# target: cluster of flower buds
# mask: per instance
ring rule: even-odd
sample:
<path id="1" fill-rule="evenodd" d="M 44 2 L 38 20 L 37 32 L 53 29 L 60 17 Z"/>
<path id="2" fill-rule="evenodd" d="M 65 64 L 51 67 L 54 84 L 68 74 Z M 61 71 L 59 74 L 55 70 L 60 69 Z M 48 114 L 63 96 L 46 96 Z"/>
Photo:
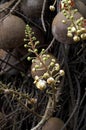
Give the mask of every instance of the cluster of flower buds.
<path id="1" fill-rule="evenodd" d="M 75 21 L 73 26 L 73 24 L 72 23 L 70 27 L 68 27 L 68 31 L 67 36 L 69 37 L 73 37 L 73 39 L 76 43 L 77 42 L 81 40 L 79 39 L 86 40 L 86 28 L 82 25 L 84 25 L 84 19 L 82 16 L 81 18 Z M 75 25 L 75 26 L 74 27 L 74 25 Z"/>
<path id="2" fill-rule="evenodd" d="M 52 90 L 52 86 L 57 86 L 55 85 L 60 83 L 60 77 L 64 76 L 65 73 L 63 72 L 65 71 L 60 69 L 60 65 L 57 63 L 55 57 L 50 54 L 44 54 L 40 56 L 41 60 L 40 62 L 40 60 L 36 58 L 35 60 L 34 58 L 34 61 L 32 65 L 32 75 L 34 78 L 34 82 L 37 88 L 41 90 L 43 90 L 47 88 L 47 86 L 51 87 Z"/>
<path id="3" fill-rule="evenodd" d="M 44 90 L 47 86 L 51 86 L 51 87 L 56 85 L 56 84 L 60 83 L 60 76 L 61 78 L 64 74 L 64 70 L 60 70 L 60 66 L 57 62 L 56 58 L 53 55 L 49 54 L 45 54 L 45 50 L 43 48 L 40 54 L 38 54 L 38 51 L 36 47 L 39 43 L 33 35 L 34 33 L 29 25 L 26 25 L 26 28 L 25 33 L 26 37 L 25 41 L 28 42 L 28 43 L 24 45 L 24 46 L 28 48 L 28 52 L 34 53 L 36 56 L 35 58 L 28 56 L 27 59 L 30 60 L 32 59 L 31 73 L 34 80 L 34 82 L 37 88 L 41 90 Z"/>
<path id="4" fill-rule="evenodd" d="M 33 32 L 31 27 L 28 25 L 26 25 L 25 33 L 25 37 L 27 37 L 23 40 L 27 43 L 23 45 L 25 46 L 23 47 L 28 48 L 28 52 L 30 53 L 34 53 L 38 52 L 37 47 L 36 49 L 37 44 L 38 46 L 40 42 L 38 41 L 37 40 L 35 36 L 34 37 L 34 32 Z M 32 59 L 33 58 L 28 56 L 27 59 L 28 61 Z"/>
<path id="5" fill-rule="evenodd" d="M 66 20 L 61 21 L 65 24 L 68 24 L 66 23 L 70 22 L 70 26 L 66 29 L 68 30 L 67 35 L 68 37 L 72 37 L 75 42 L 77 42 L 81 40 L 82 38 L 82 40 L 86 40 L 86 28 L 85 23 L 84 25 L 85 20 L 80 14 L 77 9 L 72 9 L 72 8 L 74 4 L 73 0 L 62 0 L 61 3 L 62 6 L 61 7 L 63 13 L 66 18 Z M 78 16 L 80 18 L 75 18 Z"/>
<path id="6" fill-rule="evenodd" d="M 68 11 L 69 9 L 73 9 L 72 8 L 75 4 L 74 5 L 74 0 L 61 0 L 60 5 L 60 10 L 64 10 L 64 9 Z"/>

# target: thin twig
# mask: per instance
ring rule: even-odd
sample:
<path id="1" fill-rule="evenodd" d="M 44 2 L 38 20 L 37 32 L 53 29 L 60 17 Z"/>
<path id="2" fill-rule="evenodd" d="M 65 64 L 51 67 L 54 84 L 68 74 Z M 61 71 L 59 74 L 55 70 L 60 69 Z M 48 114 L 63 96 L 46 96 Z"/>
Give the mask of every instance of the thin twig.
<path id="1" fill-rule="evenodd" d="M 86 90 L 80 102 L 79 106 L 78 106 L 77 116 L 78 116 L 81 106 L 83 102 L 85 100 L 85 97 L 86 97 Z M 80 123 L 81 121 L 79 122 L 79 124 L 78 123 L 76 124 L 77 125 L 77 127 L 75 128 L 75 130 L 78 130 L 81 124 L 81 123 Z M 84 115 L 83 113 L 82 115 Z M 81 120 L 82 120 L 82 117 Z M 86 109 L 85 109 L 86 110 Z M 77 117 L 78 118 L 78 117 Z M 78 124 L 78 125 L 77 125 Z"/>
<path id="2" fill-rule="evenodd" d="M 44 0 L 42 9 L 41 16 L 41 20 L 44 31 L 46 32 L 46 29 L 44 19 L 44 13 L 46 5 L 46 0 Z"/>
<path id="3" fill-rule="evenodd" d="M 82 125 L 84 120 L 86 117 L 86 105 L 85 103 L 84 109 L 80 118 L 82 120 L 80 120 L 78 125 L 77 130 L 79 130 L 80 126 Z"/>
<path id="4" fill-rule="evenodd" d="M 80 85 L 77 78 L 75 77 L 77 85 L 78 90 L 77 88 L 78 91 L 76 104 L 70 116 L 66 122 L 61 130 L 64 130 L 67 125 L 74 115 L 74 114 L 76 111 L 78 107 L 80 99 Z"/>
<path id="5" fill-rule="evenodd" d="M 33 114 L 39 118 L 42 118 L 42 116 L 41 116 L 36 112 L 32 109 L 31 109 L 24 104 L 20 99 L 16 98 L 16 99 L 24 109 L 26 109 L 28 112 Z"/>
<path id="6" fill-rule="evenodd" d="M 75 114 L 74 125 L 73 130 L 76 130 L 77 121 L 78 117 L 78 111 L 80 103 L 80 92 L 81 94 L 80 90 L 80 86 L 79 81 L 75 75 L 75 79 L 77 84 L 77 88 L 79 92 L 79 94 L 77 98 L 78 102 L 76 105 L 77 105 L 77 109 L 78 108 L 76 113 Z"/>
<path id="7" fill-rule="evenodd" d="M 18 0 L 15 4 L 10 11 L 11 14 L 19 4 L 20 4 L 21 0 Z"/>
<path id="8" fill-rule="evenodd" d="M 1 13 L 7 9 L 9 9 L 9 7 L 17 0 L 12 0 L 3 4 L 1 4 L 0 10 L 0 14 Z"/>
<path id="9" fill-rule="evenodd" d="M 51 42 L 47 48 L 46 48 L 45 52 L 49 52 L 48 51 L 52 46 L 54 44 L 55 38 L 53 38 Z"/>
<path id="10" fill-rule="evenodd" d="M 42 119 L 38 124 L 36 124 L 38 125 L 31 129 L 32 130 L 40 130 L 45 122 L 46 122 L 47 119 L 51 117 L 54 111 L 54 103 L 52 99 L 52 97 L 49 97 L 48 103 L 46 109 L 46 110 Z"/>

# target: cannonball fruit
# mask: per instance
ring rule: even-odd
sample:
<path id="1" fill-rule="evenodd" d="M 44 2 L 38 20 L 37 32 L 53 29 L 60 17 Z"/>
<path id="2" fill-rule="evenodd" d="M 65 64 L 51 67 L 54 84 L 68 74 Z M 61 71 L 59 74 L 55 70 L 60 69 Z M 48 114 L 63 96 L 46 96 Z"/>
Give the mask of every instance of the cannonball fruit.
<path id="1" fill-rule="evenodd" d="M 64 125 L 64 123 L 60 118 L 52 117 L 44 124 L 44 125 L 42 129 L 43 130 L 61 130 L 61 129 Z M 68 130 L 66 128 L 63 130 Z"/>
<path id="2" fill-rule="evenodd" d="M 24 43 L 25 31 L 25 25 L 24 21 L 20 18 L 16 16 L 10 14 L 10 15 L 6 17 L 3 21 L 0 21 L 0 48 L 3 49 L 12 49 L 17 47 L 18 46 L 19 46 Z"/>

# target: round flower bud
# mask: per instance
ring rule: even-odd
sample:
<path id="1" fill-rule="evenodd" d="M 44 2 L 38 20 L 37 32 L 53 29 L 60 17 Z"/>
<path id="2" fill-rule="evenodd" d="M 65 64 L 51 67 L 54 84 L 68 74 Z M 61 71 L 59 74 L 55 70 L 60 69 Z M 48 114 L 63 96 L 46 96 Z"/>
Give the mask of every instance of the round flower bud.
<path id="1" fill-rule="evenodd" d="M 78 35 L 81 34 L 81 30 L 77 30 L 77 33 Z"/>
<path id="2" fill-rule="evenodd" d="M 65 73 L 64 70 L 60 70 L 59 72 L 60 76 L 64 76 Z"/>
<path id="3" fill-rule="evenodd" d="M 35 76 L 35 81 L 38 81 L 39 79 L 39 77 L 37 76 Z"/>
<path id="4" fill-rule="evenodd" d="M 43 78 L 47 79 L 48 77 L 49 79 L 49 73 L 47 71 L 45 74 L 44 72 Z"/>
<path id="5" fill-rule="evenodd" d="M 79 42 L 80 41 L 80 37 L 76 35 L 73 37 L 73 39 L 75 42 Z"/>
<path id="6" fill-rule="evenodd" d="M 82 28 L 80 29 L 82 33 L 86 32 L 86 28 Z"/>
<path id="7" fill-rule="evenodd" d="M 38 49 L 35 49 L 34 52 L 38 52 Z"/>
<path id="8" fill-rule="evenodd" d="M 50 55 L 48 54 L 45 56 L 48 58 L 50 58 Z M 53 56 L 53 58 L 54 58 L 54 57 Z"/>
<path id="9" fill-rule="evenodd" d="M 31 59 L 31 57 L 28 56 L 27 59 L 29 62 Z"/>
<path id="10" fill-rule="evenodd" d="M 43 61 L 46 61 L 47 59 L 47 57 L 43 57 Z"/>
<path id="11" fill-rule="evenodd" d="M 74 9 L 74 13 L 77 13 L 78 11 L 78 9 Z"/>
<path id="12" fill-rule="evenodd" d="M 73 20 L 74 16 L 72 15 L 71 14 L 70 19 Z"/>
<path id="13" fill-rule="evenodd" d="M 80 19 L 81 21 L 84 20 L 84 17 L 81 17 Z"/>
<path id="14" fill-rule="evenodd" d="M 55 69 L 57 72 L 60 68 L 60 66 L 57 62 L 55 65 Z"/>
<path id="15" fill-rule="evenodd" d="M 63 21 L 61 22 L 65 24 L 66 22 L 66 20 L 61 20 Z"/>
<path id="16" fill-rule="evenodd" d="M 53 77 L 49 77 L 47 80 L 47 83 L 50 84 L 54 83 L 55 81 Z"/>
<path id="17" fill-rule="evenodd" d="M 82 33 L 84 34 L 81 34 L 81 38 L 82 40 L 86 40 L 86 33 Z"/>
<path id="18" fill-rule="evenodd" d="M 32 59 L 32 63 L 35 63 L 35 61 L 36 60 Z"/>
<path id="19" fill-rule="evenodd" d="M 51 59 L 51 61 L 55 63 L 57 61 L 55 59 Z"/>
<path id="20" fill-rule="evenodd" d="M 73 37 L 73 34 L 70 32 L 68 32 L 67 35 L 69 37 Z"/>
<path id="21" fill-rule="evenodd" d="M 37 70 L 40 66 L 36 64 L 35 67 Z"/>
<path id="22" fill-rule="evenodd" d="M 44 90 L 46 87 L 46 81 L 45 80 L 41 80 L 41 79 L 36 83 L 36 87 L 41 90 Z"/>
<path id="23" fill-rule="evenodd" d="M 36 70 L 35 68 L 32 68 L 32 69 L 33 74 Z"/>
<path id="24" fill-rule="evenodd" d="M 54 62 L 51 62 L 50 65 L 51 66 L 53 67 L 55 64 Z"/>
<path id="25" fill-rule="evenodd" d="M 26 44 L 24 44 L 24 47 L 27 48 L 29 46 Z"/>
<path id="26" fill-rule="evenodd" d="M 51 11 L 55 11 L 55 7 L 52 5 L 51 4 L 49 8 L 50 10 Z"/>
<path id="27" fill-rule="evenodd" d="M 76 28 L 74 27 L 72 27 L 71 30 L 71 32 L 76 32 Z"/>
<path id="28" fill-rule="evenodd" d="M 66 29 L 69 31 L 71 31 L 71 27 L 70 26 Z"/>
<path id="29" fill-rule="evenodd" d="M 70 19 L 70 16 L 68 15 L 64 16 L 67 18 L 65 19 Z"/>
<path id="30" fill-rule="evenodd" d="M 68 0 L 68 4 L 71 4 L 71 0 Z"/>

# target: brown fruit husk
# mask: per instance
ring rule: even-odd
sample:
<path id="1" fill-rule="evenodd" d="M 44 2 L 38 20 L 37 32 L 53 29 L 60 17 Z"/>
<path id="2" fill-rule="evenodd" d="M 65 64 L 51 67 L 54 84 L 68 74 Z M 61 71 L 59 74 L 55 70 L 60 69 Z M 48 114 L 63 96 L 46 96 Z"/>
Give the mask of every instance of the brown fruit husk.
<path id="1" fill-rule="evenodd" d="M 20 18 L 16 16 L 10 14 L 10 15 L 6 17 L 3 21 L 0 21 L 0 48 L 3 49 L 12 49 L 17 47 L 18 46 L 19 46 L 24 43 L 25 31 L 25 26 L 26 26 L 23 20 Z"/>
<path id="2" fill-rule="evenodd" d="M 61 130 L 61 129 L 64 125 L 64 123 L 60 118 L 52 117 L 44 124 L 44 125 L 42 129 L 43 130 Z M 68 130 L 66 128 L 63 130 Z"/>

